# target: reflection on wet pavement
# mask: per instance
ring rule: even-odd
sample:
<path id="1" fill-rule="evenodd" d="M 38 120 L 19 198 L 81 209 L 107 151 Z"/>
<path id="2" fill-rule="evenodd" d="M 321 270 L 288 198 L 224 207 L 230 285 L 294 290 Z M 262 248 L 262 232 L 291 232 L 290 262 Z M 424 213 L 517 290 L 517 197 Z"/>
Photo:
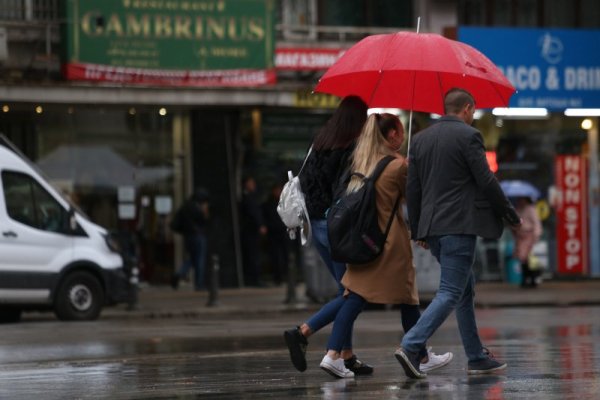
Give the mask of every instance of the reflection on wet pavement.
<path id="1" fill-rule="evenodd" d="M 95 325 L 68 325 L 69 329 L 84 329 L 89 337 L 71 332 L 62 343 L 57 337 L 46 343 L 40 338 L 34 344 L 30 327 L 24 326 L 21 339 L 12 337 L 20 328 L 7 328 L 0 349 L 4 361 L 0 368 L 0 398 L 19 399 L 72 399 L 99 398 L 122 399 L 345 399 L 575 399 L 580 400 L 600 398 L 600 328 L 597 321 L 598 308 L 590 307 L 558 315 L 551 309 L 497 310 L 477 316 L 484 342 L 499 359 L 507 361 L 509 365 L 505 372 L 495 375 L 470 377 L 466 373 L 466 362 L 454 320 L 449 320 L 430 342 L 437 352 L 453 351 L 456 357 L 448 366 L 433 372 L 424 380 L 408 380 L 392 354 L 399 336 L 396 330 L 397 315 L 384 312 L 365 313 L 357 323 L 355 346 L 362 359 L 375 366 L 374 376 L 336 380 L 318 368 L 327 335 L 327 331 L 311 338 L 307 356 L 309 369 L 301 374 L 292 367 L 280 333 L 290 325 L 292 318 L 267 321 L 237 321 L 247 325 L 248 335 L 225 333 L 229 329 L 210 321 L 214 325 L 170 321 L 172 334 L 165 329 L 152 331 L 148 326 L 132 327 L 103 326 L 100 321 Z M 45 325 L 36 325 L 34 329 L 44 329 Z"/>

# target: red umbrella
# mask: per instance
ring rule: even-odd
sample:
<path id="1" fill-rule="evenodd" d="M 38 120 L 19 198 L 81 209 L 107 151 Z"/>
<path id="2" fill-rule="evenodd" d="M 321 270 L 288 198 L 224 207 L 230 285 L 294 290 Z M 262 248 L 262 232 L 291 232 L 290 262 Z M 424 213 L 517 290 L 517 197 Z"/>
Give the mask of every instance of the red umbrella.
<path id="1" fill-rule="evenodd" d="M 315 91 L 343 97 L 350 95 L 360 96 L 371 107 L 394 107 L 408 110 L 443 114 L 443 99 L 446 92 L 453 87 L 460 87 L 470 92 L 474 97 L 478 108 L 507 107 L 511 96 L 516 90 L 496 66 L 483 54 L 467 44 L 448 39 L 436 34 L 407 32 L 399 32 L 392 34 L 374 35 L 364 38 L 349 49 L 327 71 L 316 86 Z"/>

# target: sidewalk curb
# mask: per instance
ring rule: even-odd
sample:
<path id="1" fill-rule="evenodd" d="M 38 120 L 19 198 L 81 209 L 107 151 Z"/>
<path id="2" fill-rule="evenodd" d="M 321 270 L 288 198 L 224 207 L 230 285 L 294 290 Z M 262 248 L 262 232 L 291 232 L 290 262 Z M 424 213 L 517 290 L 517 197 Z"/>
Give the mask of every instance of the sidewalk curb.
<path id="1" fill-rule="evenodd" d="M 317 311 L 322 305 L 313 303 L 302 295 L 298 296 L 298 301 L 293 304 L 285 304 L 286 292 L 285 287 L 226 289 L 220 290 L 217 305 L 207 307 L 208 293 L 182 289 L 175 291 L 168 287 L 148 287 L 140 289 L 139 304 L 132 310 L 127 310 L 125 305 L 104 308 L 101 318 L 112 319 L 136 319 L 211 318 L 248 315 L 253 317 L 260 314 L 273 316 L 294 313 L 309 313 Z M 545 282 L 537 289 L 523 289 L 515 285 L 500 282 L 478 283 L 476 287 L 475 308 L 480 309 L 509 308 L 600 306 L 600 280 L 584 281 L 555 281 Z M 421 307 L 424 308 L 431 303 L 435 293 L 421 293 Z M 296 292 L 302 293 L 301 285 Z"/>

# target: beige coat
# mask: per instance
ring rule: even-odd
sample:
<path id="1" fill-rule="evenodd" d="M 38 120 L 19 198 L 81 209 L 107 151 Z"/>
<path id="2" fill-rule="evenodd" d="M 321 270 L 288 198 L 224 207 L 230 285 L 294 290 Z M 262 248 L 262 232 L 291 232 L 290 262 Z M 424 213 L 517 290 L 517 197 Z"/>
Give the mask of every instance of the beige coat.
<path id="1" fill-rule="evenodd" d="M 399 207 L 390 229 L 383 251 L 377 259 L 370 263 L 358 265 L 348 265 L 341 283 L 349 290 L 358 294 L 371 303 L 388 304 L 418 304 L 419 302 L 416 284 L 416 275 L 413 263 L 409 232 L 402 217 L 401 207 Z M 405 197 L 407 167 L 400 158 L 392 161 L 383 171 L 375 185 L 377 193 L 376 201 L 379 221 L 379 225 L 383 231 L 387 224 L 392 209 L 399 192 L 401 196 L 401 205 Z"/>

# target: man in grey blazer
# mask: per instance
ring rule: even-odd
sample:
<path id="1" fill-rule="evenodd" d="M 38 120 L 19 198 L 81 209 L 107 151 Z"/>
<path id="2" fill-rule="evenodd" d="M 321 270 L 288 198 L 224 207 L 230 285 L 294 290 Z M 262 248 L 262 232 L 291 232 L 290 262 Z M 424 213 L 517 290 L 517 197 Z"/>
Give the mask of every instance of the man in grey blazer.
<path id="1" fill-rule="evenodd" d="M 474 275 L 472 270 L 477 236 L 488 238 L 499 238 L 503 229 L 503 219 L 513 226 L 520 226 L 521 220 L 504 194 L 497 180 L 487 164 L 481 133 L 471 126 L 476 105 L 471 94 L 462 89 L 451 89 L 446 95 L 444 101 L 445 115 L 437 122 L 414 137 L 409 156 L 407 192 L 407 205 L 412 239 L 423 247 L 428 248 L 440 263 L 441 267 L 440 285 L 436 295 L 417 323 L 404 337 L 395 355 L 409 377 L 416 378 L 427 377 L 419 369 L 419 353 L 429 338 L 446 319 L 452 311 L 456 309 L 456 316 L 462 341 L 468 360 L 468 374 L 483 374 L 506 368 L 506 364 L 497 361 L 481 343 L 476 325 L 474 309 Z"/>

